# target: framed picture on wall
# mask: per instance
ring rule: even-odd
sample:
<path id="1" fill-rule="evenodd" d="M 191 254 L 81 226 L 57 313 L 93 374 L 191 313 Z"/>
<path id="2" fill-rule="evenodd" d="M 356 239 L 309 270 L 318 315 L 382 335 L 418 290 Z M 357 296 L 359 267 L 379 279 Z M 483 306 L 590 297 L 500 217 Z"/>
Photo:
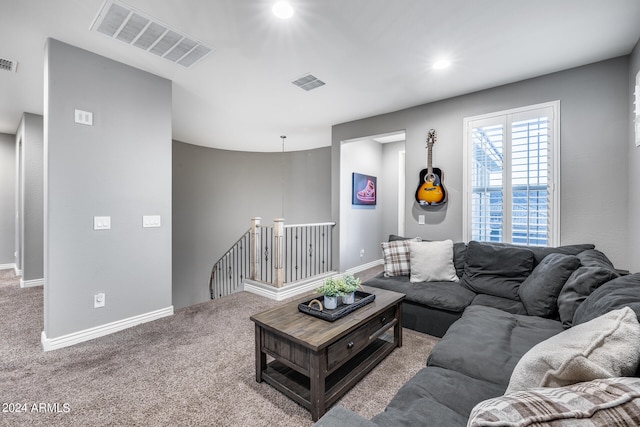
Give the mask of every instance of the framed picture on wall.
<path id="1" fill-rule="evenodd" d="M 376 205 L 377 195 L 377 177 L 372 176 L 353 172 L 352 175 L 352 205 Z"/>

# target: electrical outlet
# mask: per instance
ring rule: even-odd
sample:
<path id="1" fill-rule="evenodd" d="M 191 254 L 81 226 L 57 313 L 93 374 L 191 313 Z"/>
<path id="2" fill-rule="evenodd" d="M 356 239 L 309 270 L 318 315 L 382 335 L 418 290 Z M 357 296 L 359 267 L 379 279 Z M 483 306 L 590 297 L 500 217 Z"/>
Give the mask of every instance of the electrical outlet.
<path id="1" fill-rule="evenodd" d="M 365 253 L 365 250 L 363 249 L 361 249 L 360 253 L 360 257 L 363 258 Z"/>
<path id="2" fill-rule="evenodd" d="M 105 294 L 103 293 L 98 293 L 94 295 L 94 308 L 100 308 L 105 306 L 106 301 Z"/>

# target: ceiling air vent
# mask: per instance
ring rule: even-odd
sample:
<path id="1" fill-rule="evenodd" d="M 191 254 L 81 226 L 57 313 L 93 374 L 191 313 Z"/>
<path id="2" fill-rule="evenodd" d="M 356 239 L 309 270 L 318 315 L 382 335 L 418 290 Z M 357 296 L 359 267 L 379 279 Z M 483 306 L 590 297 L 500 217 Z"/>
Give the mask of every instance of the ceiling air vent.
<path id="1" fill-rule="evenodd" d="M 310 74 L 307 74 L 303 76 L 292 82 L 295 85 L 307 91 L 314 89 L 323 85 L 325 85 L 325 83 L 314 76 Z"/>
<path id="2" fill-rule="evenodd" d="M 136 10 L 125 4 L 114 0 L 106 0 L 91 27 L 92 30 L 159 56 L 188 68 L 208 55 L 213 50 L 199 42 L 193 37 L 186 35 L 164 23 L 141 12 Z"/>
<path id="3" fill-rule="evenodd" d="M 0 58 L 0 70 L 8 71 L 12 72 L 16 72 L 17 68 L 17 61 L 13 61 L 8 59 L 2 58 Z"/>

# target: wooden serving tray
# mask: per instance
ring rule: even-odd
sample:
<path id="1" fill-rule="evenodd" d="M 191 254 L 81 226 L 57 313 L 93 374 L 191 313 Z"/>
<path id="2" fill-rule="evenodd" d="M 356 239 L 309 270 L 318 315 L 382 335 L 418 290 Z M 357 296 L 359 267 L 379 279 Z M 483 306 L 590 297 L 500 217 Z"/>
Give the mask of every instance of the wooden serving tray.
<path id="1" fill-rule="evenodd" d="M 309 307 L 309 303 L 315 299 L 320 301 L 324 305 L 324 296 L 320 296 L 301 303 L 297 306 L 299 311 L 327 321 L 332 322 L 341 318 L 363 306 L 368 304 L 375 300 L 376 295 L 361 291 L 355 291 L 354 298 L 354 303 L 350 304 L 340 304 L 334 309 L 327 309 L 325 308 L 321 311 L 315 304 Z"/>

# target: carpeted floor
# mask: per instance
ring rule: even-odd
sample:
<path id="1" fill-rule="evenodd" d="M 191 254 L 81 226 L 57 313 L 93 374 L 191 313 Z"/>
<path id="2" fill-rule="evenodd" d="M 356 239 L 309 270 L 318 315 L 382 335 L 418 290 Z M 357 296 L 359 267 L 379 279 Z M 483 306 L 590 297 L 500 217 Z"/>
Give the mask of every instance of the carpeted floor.
<path id="1" fill-rule="evenodd" d="M 43 292 L 41 287 L 22 289 L 12 270 L 1 270 L 0 278 L 0 425 L 137 425 L 278 426 L 309 426 L 313 424 L 307 411 L 268 385 L 255 382 L 254 347 L 254 326 L 248 316 L 281 303 L 244 292 L 176 311 L 175 315 L 71 347 L 44 353 L 41 348 L 40 335 L 43 329 Z M 427 355 L 438 339 L 405 329 L 402 348 L 397 349 L 345 396 L 338 403 L 368 418 L 382 411 L 397 389 L 425 364 Z"/>

